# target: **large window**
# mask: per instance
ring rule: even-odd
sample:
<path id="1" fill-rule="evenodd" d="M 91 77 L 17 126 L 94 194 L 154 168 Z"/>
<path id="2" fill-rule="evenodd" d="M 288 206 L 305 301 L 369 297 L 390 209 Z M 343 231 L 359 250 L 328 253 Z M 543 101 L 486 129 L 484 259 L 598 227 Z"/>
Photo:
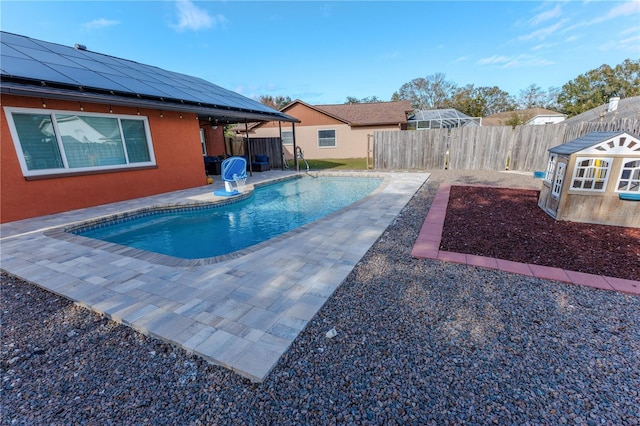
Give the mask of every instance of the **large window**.
<path id="1" fill-rule="evenodd" d="M 318 148 L 336 148 L 336 131 L 332 129 L 333 130 L 318 130 Z"/>
<path id="2" fill-rule="evenodd" d="M 623 159 L 621 172 L 616 189 L 617 192 L 623 192 L 640 193 L 640 159 L 630 159 Z"/>
<path id="3" fill-rule="evenodd" d="M 283 131 L 281 132 L 282 144 L 285 145 L 293 145 L 293 131 Z"/>
<path id="4" fill-rule="evenodd" d="M 574 169 L 574 174 L 571 185 L 571 189 L 578 190 L 585 190 L 602 192 L 606 190 L 606 186 L 608 179 L 611 166 L 611 162 L 609 159 L 593 158 L 577 157 Z"/>
<path id="5" fill-rule="evenodd" d="M 82 172 L 118 168 L 136 167 L 156 164 L 146 117 L 41 110 L 14 108 L 5 108 L 5 112 L 24 176 L 44 176 L 52 174 Z"/>

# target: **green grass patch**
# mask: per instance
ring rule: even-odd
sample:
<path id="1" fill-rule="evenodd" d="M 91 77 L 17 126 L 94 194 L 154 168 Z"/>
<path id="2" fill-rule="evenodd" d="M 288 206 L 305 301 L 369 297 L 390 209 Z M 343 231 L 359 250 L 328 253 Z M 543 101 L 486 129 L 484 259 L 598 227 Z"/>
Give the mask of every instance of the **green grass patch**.
<path id="1" fill-rule="evenodd" d="M 327 169 L 342 170 L 367 170 L 366 158 L 350 158 L 348 159 L 307 159 L 307 161 L 311 170 L 323 170 Z M 300 160 L 300 169 L 304 170 L 306 167 L 303 161 Z"/>

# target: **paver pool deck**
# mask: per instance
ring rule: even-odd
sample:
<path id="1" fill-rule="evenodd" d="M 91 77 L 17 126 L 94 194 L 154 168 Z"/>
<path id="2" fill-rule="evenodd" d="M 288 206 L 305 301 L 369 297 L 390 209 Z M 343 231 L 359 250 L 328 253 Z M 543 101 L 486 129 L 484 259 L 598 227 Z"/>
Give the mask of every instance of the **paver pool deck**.
<path id="1" fill-rule="evenodd" d="M 429 173 L 370 173 L 385 178 L 381 188 L 366 198 L 334 214 L 236 255 L 213 261 L 187 261 L 119 246 L 66 233 L 64 229 L 76 224 L 143 208 L 168 205 L 201 203 L 222 200 L 212 192 L 223 187 L 219 179 L 212 185 L 9 223 L 0 226 L 0 260 L 2 269 L 147 335 L 153 336 L 179 346 L 214 363 L 228 368 L 253 381 L 263 381 L 285 351 L 416 192 L 428 179 Z M 291 171 L 269 171 L 255 174 L 246 181 L 249 185 L 293 175 Z"/>

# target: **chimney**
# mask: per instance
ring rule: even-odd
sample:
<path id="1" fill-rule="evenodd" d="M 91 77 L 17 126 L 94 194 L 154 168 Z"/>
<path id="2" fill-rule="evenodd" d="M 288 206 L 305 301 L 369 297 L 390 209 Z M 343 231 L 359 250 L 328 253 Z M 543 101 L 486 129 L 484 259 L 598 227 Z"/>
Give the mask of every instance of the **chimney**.
<path id="1" fill-rule="evenodd" d="M 618 104 L 618 103 L 620 99 L 619 97 L 612 97 L 609 99 L 609 103 L 607 112 L 612 112 L 617 110 Z"/>

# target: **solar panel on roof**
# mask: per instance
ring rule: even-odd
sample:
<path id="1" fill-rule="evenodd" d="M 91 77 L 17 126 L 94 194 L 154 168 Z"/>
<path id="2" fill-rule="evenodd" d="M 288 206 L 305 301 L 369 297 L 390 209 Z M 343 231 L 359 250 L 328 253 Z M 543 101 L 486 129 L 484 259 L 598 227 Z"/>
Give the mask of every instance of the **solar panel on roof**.
<path id="1" fill-rule="evenodd" d="M 22 51 L 27 57 L 32 58 L 37 58 L 38 62 L 49 64 L 58 65 L 73 66 L 77 66 L 75 63 L 67 59 L 62 56 L 52 52 L 29 48 L 23 48 Z"/>
<path id="2" fill-rule="evenodd" d="M 126 88 L 116 83 L 93 71 L 86 69 L 63 66 L 57 66 L 56 69 L 61 73 L 75 81 L 78 86 L 89 87 L 110 90 L 124 92 L 128 91 Z"/>
<path id="3" fill-rule="evenodd" d="M 2 47 L 1 48 L 3 57 L 5 56 L 9 56 L 17 58 L 29 59 L 28 57 L 19 51 L 6 44 L 2 43 Z"/>
<path id="4" fill-rule="evenodd" d="M 30 58 L 27 59 L 4 56 L 2 58 L 2 68 L 9 76 L 32 79 L 39 81 L 54 81 L 66 84 L 75 84 L 75 81 L 59 73 L 55 70 L 45 64 L 35 61 Z"/>
<path id="5" fill-rule="evenodd" d="M 144 93 L 161 97 L 167 97 L 170 95 L 168 93 L 153 87 L 137 79 L 131 78 L 126 76 L 110 74 L 105 73 L 103 76 L 126 88 L 133 93 Z"/>
<path id="6" fill-rule="evenodd" d="M 188 102 L 263 113 L 269 118 L 278 116 L 290 122 L 291 118 L 258 102 L 198 78 L 127 60 L 84 50 L 78 50 L 73 48 L 0 31 L 2 46 L 2 67 L 0 71 L 4 77 L 35 80 L 38 87 L 40 81 L 52 84 L 70 85 L 74 88 L 81 87 L 85 89 L 84 95 L 88 94 L 87 89 L 96 89 L 117 92 L 113 95 L 141 95 L 161 98 L 166 101 Z"/>
<path id="7" fill-rule="evenodd" d="M 103 73 L 120 74 L 115 68 L 94 60 L 87 59 L 85 58 L 75 57 L 71 59 L 74 67 L 83 68 L 97 72 Z"/>
<path id="8" fill-rule="evenodd" d="M 82 52 L 75 49 L 67 46 L 63 46 L 51 43 L 36 41 L 38 40 L 33 40 L 36 45 L 41 49 L 49 51 L 65 57 L 69 59 L 74 58 L 83 58 Z"/>

